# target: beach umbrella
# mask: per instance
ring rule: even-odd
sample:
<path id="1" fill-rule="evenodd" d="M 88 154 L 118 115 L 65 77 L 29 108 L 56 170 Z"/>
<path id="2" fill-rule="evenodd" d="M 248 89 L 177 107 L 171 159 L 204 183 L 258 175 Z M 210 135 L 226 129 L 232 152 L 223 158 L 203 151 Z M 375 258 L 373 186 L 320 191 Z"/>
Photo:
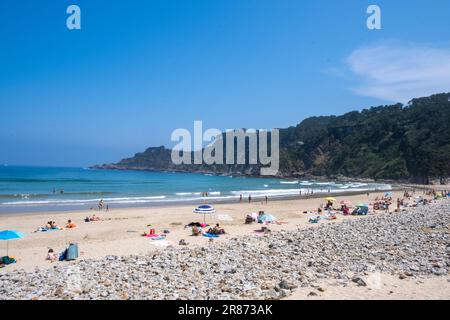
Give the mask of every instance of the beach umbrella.
<path id="1" fill-rule="evenodd" d="M 7 230 L 5 231 L 1 231 L 0 234 L 0 240 L 4 240 L 7 241 L 7 257 L 9 254 L 9 240 L 13 239 L 17 239 L 22 238 L 25 236 L 23 233 L 13 230 Z"/>
<path id="2" fill-rule="evenodd" d="M 206 220 L 206 214 L 212 214 L 216 212 L 216 211 L 212 206 L 208 205 L 201 205 L 194 209 L 194 213 L 203 214 L 204 216 L 204 224 Z"/>
<path id="3" fill-rule="evenodd" d="M 325 199 L 325 200 L 333 202 L 337 200 L 333 197 L 328 197 L 326 198 Z"/>
<path id="4" fill-rule="evenodd" d="M 368 208 L 369 206 L 369 205 L 361 203 L 362 204 L 359 204 L 355 207 L 362 208 Z"/>

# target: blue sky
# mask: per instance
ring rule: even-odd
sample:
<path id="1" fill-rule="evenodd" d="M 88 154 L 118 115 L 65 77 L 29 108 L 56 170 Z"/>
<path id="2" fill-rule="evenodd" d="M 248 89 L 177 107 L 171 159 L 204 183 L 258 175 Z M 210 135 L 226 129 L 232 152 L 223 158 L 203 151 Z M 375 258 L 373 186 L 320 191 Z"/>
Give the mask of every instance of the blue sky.
<path id="1" fill-rule="evenodd" d="M 450 0 L 385 1 L 283 0 L 210 0 L 179 1 L 171 0 L 145 1 L 57 0 L 1 0 L 0 8 L 0 163 L 34 165 L 81 166 L 116 161 L 152 146 L 174 146 L 170 141 L 171 132 L 178 127 L 192 129 L 194 120 L 203 120 L 205 128 L 271 128 L 295 125 L 305 118 L 314 115 L 341 114 L 350 111 L 399 101 L 406 102 L 411 98 L 450 90 Z M 378 4 L 382 10 L 382 30 L 371 31 L 366 28 L 366 10 L 369 4 Z M 80 5 L 82 15 L 82 29 L 71 31 L 66 28 L 66 8 L 71 4 Z"/>

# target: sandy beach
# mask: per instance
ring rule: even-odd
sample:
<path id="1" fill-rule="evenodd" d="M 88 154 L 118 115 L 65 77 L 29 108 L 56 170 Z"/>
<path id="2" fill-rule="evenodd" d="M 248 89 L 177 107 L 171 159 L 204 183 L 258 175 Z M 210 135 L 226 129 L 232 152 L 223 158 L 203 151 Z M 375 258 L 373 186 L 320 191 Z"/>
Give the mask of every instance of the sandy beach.
<path id="1" fill-rule="evenodd" d="M 206 222 L 210 224 L 220 223 L 227 233 L 211 243 L 208 238 L 191 236 L 190 228 L 184 228 L 186 224 L 196 221 L 203 221 L 203 216 L 192 212 L 193 206 L 184 206 L 120 209 L 100 213 L 95 211 L 25 214 L 15 214 L 0 216 L 0 225 L 2 229 L 15 229 L 26 233 L 26 238 L 10 241 L 10 256 L 17 258 L 18 262 L 0 270 L 0 274 L 10 274 L 17 270 L 32 271 L 37 267 L 43 270 L 55 267 L 75 266 L 84 260 L 88 261 L 110 257 L 135 255 L 149 257 L 158 252 L 164 252 L 164 247 L 160 243 L 141 236 L 143 232 L 153 228 L 159 233 L 165 230 L 171 230 L 164 244 L 170 244 L 177 248 L 181 248 L 178 244 L 179 240 L 184 239 L 189 243 L 187 250 L 199 250 L 205 247 L 221 250 L 221 246 L 242 237 L 258 238 L 261 236 L 254 231 L 262 226 L 255 224 L 248 225 L 244 224 L 245 215 L 262 210 L 276 216 L 281 223 L 269 226 L 274 234 L 321 227 L 325 224 L 338 226 L 345 221 L 368 219 L 375 216 L 346 216 L 338 215 L 337 220 L 331 221 L 322 220 L 318 225 L 307 222 L 312 215 L 303 212 L 316 210 L 324 199 L 313 199 L 285 200 L 265 202 L 216 204 L 217 213 L 206 217 Z M 450 299 L 449 276 L 421 276 L 400 280 L 397 274 L 381 274 L 381 282 L 376 289 L 370 286 L 362 286 L 351 282 L 343 286 L 332 279 L 318 279 L 312 286 L 296 287 L 287 298 L 293 299 Z M 80 256 L 77 262 L 51 262 L 44 260 L 49 247 L 60 253 L 71 242 L 78 243 Z M 59 225 L 64 225 L 70 218 L 79 228 L 50 232 L 32 232 L 50 220 L 54 220 Z M 385 193 L 370 193 L 369 197 L 365 194 L 337 197 L 337 202 L 345 199 L 355 204 L 361 202 L 370 203 L 377 197 L 382 197 Z M 96 222 L 85 223 L 83 218 L 94 213 L 105 220 Z M 401 198 L 404 192 L 393 192 L 393 199 Z M 382 212 L 374 214 L 381 216 L 390 214 Z M 393 203 L 391 211 L 396 209 Z"/>
<path id="2" fill-rule="evenodd" d="M 107 212 L 90 211 L 56 212 L 0 215 L 0 229 L 7 229 L 18 230 L 26 234 L 25 238 L 18 240 L 12 240 L 9 245 L 10 255 L 18 259 L 18 263 L 7 267 L 0 271 L 18 269 L 31 270 L 37 267 L 51 267 L 56 264 L 64 264 L 64 262 L 51 263 L 45 260 L 48 249 L 52 248 L 56 252 L 60 252 L 71 243 L 78 243 L 81 259 L 92 258 L 99 258 L 110 255 L 145 254 L 158 249 L 157 242 L 141 236 L 141 234 L 154 228 L 158 234 L 166 230 L 171 230 L 166 240 L 177 246 L 180 239 L 184 239 L 192 245 L 202 245 L 207 243 L 208 238 L 191 236 L 191 229 L 184 226 L 192 222 L 203 222 L 204 216 L 193 213 L 194 205 L 179 206 L 142 208 L 114 209 Z M 261 226 L 254 224 L 245 226 L 244 221 L 247 214 L 261 210 L 274 215 L 283 224 L 269 226 L 273 231 L 288 230 L 294 230 L 299 225 L 307 227 L 315 227 L 307 222 L 312 215 L 302 212 L 315 210 L 326 201 L 322 198 L 270 201 L 266 204 L 262 201 L 254 201 L 250 204 L 246 199 L 239 203 L 218 204 L 214 206 L 217 211 L 214 215 L 206 216 L 206 222 L 211 225 L 218 223 L 226 230 L 228 234 L 214 241 L 225 241 L 231 237 L 253 234 Z M 53 220 L 60 226 L 64 226 L 70 218 L 77 225 L 77 229 L 65 229 L 60 231 L 44 232 L 33 232 L 39 227 L 45 225 L 47 221 Z M 338 202 L 344 199 L 356 204 L 361 202 L 368 203 L 377 197 L 383 197 L 384 193 L 371 193 L 369 197 L 365 194 L 349 196 L 345 195 L 336 198 Z M 106 220 L 86 223 L 83 219 L 94 214 Z M 337 220 L 354 219 L 359 219 L 364 217 L 339 216 Z M 233 221 L 226 221 L 220 220 L 221 216 L 230 216 Z M 402 197 L 402 192 L 394 192 L 393 198 Z M 6 243 L 0 243 L 2 249 L 6 251 Z M 395 209 L 393 204 L 390 209 Z"/>

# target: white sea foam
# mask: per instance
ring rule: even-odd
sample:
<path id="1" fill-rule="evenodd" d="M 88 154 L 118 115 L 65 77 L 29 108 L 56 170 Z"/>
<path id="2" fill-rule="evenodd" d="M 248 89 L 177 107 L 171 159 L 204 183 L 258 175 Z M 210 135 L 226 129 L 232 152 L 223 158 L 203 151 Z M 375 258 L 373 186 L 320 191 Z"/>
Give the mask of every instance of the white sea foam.
<path id="1" fill-rule="evenodd" d="M 297 184 L 300 182 L 296 180 L 297 181 L 280 181 L 280 184 Z"/>
<path id="2" fill-rule="evenodd" d="M 264 189 L 254 190 L 218 191 L 211 191 L 206 199 L 213 201 L 215 200 L 220 201 L 239 198 L 240 195 L 247 197 L 250 195 L 255 198 L 272 197 L 295 196 L 306 193 L 312 189 L 307 188 L 268 189 L 269 185 L 265 184 Z M 103 198 L 104 204 L 132 205 L 173 202 L 198 202 L 201 197 L 201 192 L 181 192 L 171 195 L 150 196 L 118 197 Z M 35 200 L 23 198 L 18 201 L 12 201 L 0 203 L 1 206 L 10 206 L 17 207 L 22 206 L 26 207 L 51 206 L 95 206 L 101 200 L 100 198 L 90 199 L 57 199 Z M 313 189 L 314 194 L 343 193 L 354 191 L 373 191 L 376 189 L 380 191 L 385 191 L 392 190 L 391 186 L 386 184 L 372 185 L 361 183 L 337 184 L 327 187 L 322 182 L 323 187 L 318 189 Z M 302 181 L 300 185 L 301 186 L 311 182 Z"/>
<path id="3" fill-rule="evenodd" d="M 0 204 L 5 205 L 12 206 L 25 205 L 76 205 L 80 204 L 85 205 L 89 204 L 98 203 L 101 199 L 106 203 L 140 203 L 148 201 L 157 200 L 161 200 L 166 198 L 166 196 L 152 196 L 148 197 L 128 197 L 114 198 L 92 199 L 68 199 L 64 200 L 58 199 L 53 199 L 37 201 L 23 201 L 5 202 Z"/>

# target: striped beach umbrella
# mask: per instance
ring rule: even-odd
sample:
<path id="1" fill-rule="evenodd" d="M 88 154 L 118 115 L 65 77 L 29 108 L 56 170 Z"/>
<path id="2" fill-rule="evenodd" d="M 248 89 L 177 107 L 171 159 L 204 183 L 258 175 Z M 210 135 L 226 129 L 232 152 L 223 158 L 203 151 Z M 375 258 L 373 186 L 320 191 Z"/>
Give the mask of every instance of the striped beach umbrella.
<path id="1" fill-rule="evenodd" d="M 208 214 L 212 214 L 216 212 L 216 211 L 213 206 L 207 205 L 201 205 L 194 209 L 194 213 L 203 214 L 204 216 L 204 224 L 206 221 L 206 215 Z"/>

